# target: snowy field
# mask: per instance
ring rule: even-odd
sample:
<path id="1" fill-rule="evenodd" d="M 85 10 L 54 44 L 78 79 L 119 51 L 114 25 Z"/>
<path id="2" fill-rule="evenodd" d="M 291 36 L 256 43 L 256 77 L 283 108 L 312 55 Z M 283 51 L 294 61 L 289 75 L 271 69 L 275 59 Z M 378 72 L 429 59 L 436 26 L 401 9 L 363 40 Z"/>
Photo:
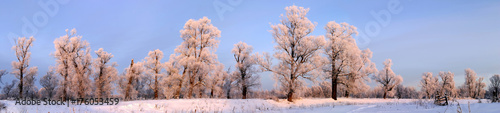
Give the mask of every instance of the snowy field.
<path id="1" fill-rule="evenodd" d="M 299 99 L 292 103 L 288 102 L 285 100 L 279 100 L 279 102 L 273 100 L 251 99 L 244 100 L 238 99 L 189 99 L 155 100 L 133 101 L 122 102 L 117 105 L 105 106 L 107 105 L 86 105 L 55 106 L 46 106 L 42 105 L 38 106 L 28 106 L 14 105 L 15 101 L 0 100 L 0 102 L 5 103 L 7 107 L 0 112 L 14 112 L 18 113 L 25 112 L 33 113 L 42 112 L 114 112 L 122 113 L 135 112 L 145 112 L 149 113 L 154 112 L 210 112 L 208 113 L 217 112 L 231 113 L 234 112 L 266 112 L 279 113 L 284 112 L 288 113 L 292 112 L 301 113 L 305 112 L 318 113 L 324 112 L 325 113 L 372 113 L 376 112 L 383 113 L 399 112 L 414 113 L 455 113 L 461 109 L 464 113 L 468 113 L 470 108 L 471 113 L 500 113 L 500 103 L 485 103 L 488 101 L 483 99 L 481 104 L 478 100 L 459 100 L 454 102 L 449 106 L 436 106 L 429 100 L 403 99 L 363 99 L 341 98 L 337 101 L 330 99 Z"/>

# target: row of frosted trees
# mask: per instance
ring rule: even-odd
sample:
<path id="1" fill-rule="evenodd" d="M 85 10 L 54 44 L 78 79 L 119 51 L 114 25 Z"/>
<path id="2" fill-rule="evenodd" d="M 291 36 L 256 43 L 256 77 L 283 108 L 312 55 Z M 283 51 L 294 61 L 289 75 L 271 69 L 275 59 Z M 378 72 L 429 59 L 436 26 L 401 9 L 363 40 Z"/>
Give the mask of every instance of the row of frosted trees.
<path id="1" fill-rule="evenodd" d="M 486 88 L 486 83 L 483 83 L 484 77 L 477 77 L 477 75 L 472 69 L 468 68 L 469 69 L 465 69 L 465 83 L 455 88 L 454 75 L 452 72 L 439 72 L 439 76 L 433 77 L 433 74 L 429 72 L 423 74 L 420 82 L 421 90 L 423 93 L 422 97 L 429 98 L 435 98 L 436 95 L 442 97 L 446 95 L 447 96 L 459 98 L 471 98 L 480 99 L 486 96 L 492 100 L 492 102 L 498 102 L 499 97 L 500 85 L 500 75 L 495 75 L 489 78 L 490 84 L 486 90 L 483 88 Z"/>
<path id="2" fill-rule="evenodd" d="M 183 41 L 169 57 L 168 62 L 161 62 L 164 56 L 163 52 L 159 50 L 150 51 L 144 59 L 137 61 L 131 60 L 130 64 L 121 74 L 116 70 L 117 63 L 109 61 L 114 56 L 100 48 L 92 53 L 88 42 L 84 40 L 77 34 L 75 29 L 67 30 L 65 35 L 55 39 L 54 44 L 56 51 L 50 54 L 56 59 L 56 64 L 39 80 L 42 88 L 38 89 L 34 84 L 38 69 L 34 66 L 29 67 L 30 53 L 34 38 L 18 38 L 13 48 L 17 59 L 12 64 L 13 69 L 11 73 L 18 79 L 4 86 L 2 91 L 4 97 L 59 98 L 120 97 L 126 100 L 145 99 L 200 98 L 267 98 L 271 95 L 280 95 L 292 102 L 294 98 L 307 96 L 318 97 L 330 97 L 336 100 L 339 94 L 349 97 L 351 95 L 357 97 L 370 97 L 374 94 L 384 98 L 392 96 L 394 91 L 398 97 L 411 97 L 411 92 L 415 92 L 415 88 L 402 86 L 402 77 L 394 73 L 391 68 L 393 62 L 389 59 L 384 62 L 384 67 L 380 70 L 376 69 L 375 64 L 371 62 L 372 52 L 368 49 L 363 50 L 359 49 L 353 36 L 358 34 L 356 27 L 345 23 L 329 22 L 324 28 L 327 34 L 320 36 L 314 36 L 310 35 L 317 25 L 309 20 L 306 15 L 310 9 L 294 6 L 285 7 L 286 13 L 281 15 L 280 23 L 272 25 L 270 31 L 275 43 L 275 52 L 272 56 L 267 53 L 253 53 L 252 47 L 243 42 L 236 43 L 232 51 L 236 63 L 233 70 L 227 69 L 219 62 L 215 53 L 218 47 L 221 31 L 211 24 L 211 20 L 205 17 L 198 20 L 188 19 L 180 33 Z M 426 73 L 424 78 L 422 87 L 428 98 L 436 94 L 454 94 L 453 73 L 439 73 L 443 82 L 438 84 L 437 79 Z M 271 72 L 278 87 L 271 91 L 255 91 L 260 84 L 259 72 Z M 380 84 L 371 94 L 366 93 L 369 87 L 365 82 L 373 80 Z M 464 88 L 484 88 L 484 83 L 471 77 L 473 86 L 464 86 Z M 467 89 L 467 94 L 476 98 L 485 93 L 471 93 L 477 90 Z M 306 79 L 321 84 L 307 87 Z M 1 70 L 0 75 L 8 74 L 5 70 Z M 97 58 L 92 58 L 91 54 L 95 54 Z"/>

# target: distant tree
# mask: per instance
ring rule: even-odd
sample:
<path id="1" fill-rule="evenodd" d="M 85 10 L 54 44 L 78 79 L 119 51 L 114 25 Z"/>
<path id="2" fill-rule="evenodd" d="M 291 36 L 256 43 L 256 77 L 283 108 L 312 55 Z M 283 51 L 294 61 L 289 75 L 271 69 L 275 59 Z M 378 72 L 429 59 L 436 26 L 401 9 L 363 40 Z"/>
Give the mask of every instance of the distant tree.
<path id="1" fill-rule="evenodd" d="M 232 97 L 233 84 L 235 77 L 234 79 L 235 74 L 236 73 L 232 73 L 231 74 L 230 69 L 229 67 L 226 72 L 228 75 L 229 76 L 225 76 L 222 80 L 224 80 L 224 83 L 223 88 L 227 99 L 231 99 Z"/>
<path id="2" fill-rule="evenodd" d="M 433 98 L 437 89 L 438 89 L 439 82 L 437 77 L 433 77 L 432 73 L 431 72 L 427 72 L 422 75 L 422 80 L 420 81 L 421 91 L 424 92 L 427 99 Z"/>
<path id="3" fill-rule="evenodd" d="M 43 98 L 53 98 L 56 93 L 57 90 L 55 89 L 58 87 L 59 79 L 57 75 L 55 74 L 54 70 L 51 70 L 45 74 L 39 81 L 43 89 L 41 93 Z"/>
<path id="4" fill-rule="evenodd" d="M 163 95 L 167 98 L 165 99 L 175 98 L 177 99 L 181 97 L 181 92 L 183 81 L 182 75 L 179 72 L 179 68 L 180 68 L 178 64 L 174 59 L 175 59 L 175 54 L 172 54 L 170 57 L 169 61 L 165 63 L 166 74 L 162 81 L 163 81 L 162 86 L 163 84 Z"/>
<path id="5" fill-rule="evenodd" d="M 67 34 L 58 38 L 54 42 L 56 51 L 53 54 L 56 59 L 56 73 L 62 76 L 63 79 L 60 84 L 61 87 L 58 88 L 58 94 L 61 98 L 65 99 L 70 97 L 79 98 L 83 98 L 91 94 L 91 83 L 90 76 L 92 71 L 91 66 L 92 61 L 90 53 L 90 47 L 88 41 L 82 40 L 82 36 L 76 36 L 76 28 L 69 31 L 66 29 Z"/>
<path id="6" fill-rule="evenodd" d="M 285 7 L 286 15 L 281 15 L 281 23 L 276 25 L 271 25 L 272 30 L 270 30 L 274 39 L 274 42 L 278 44 L 275 47 L 276 51 L 274 55 L 279 61 L 279 65 L 271 66 L 271 60 L 268 54 L 266 53 L 259 57 L 259 64 L 263 70 L 269 71 L 273 72 L 274 80 L 281 86 L 280 90 L 286 93 L 288 101 L 293 101 L 294 95 L 297 91 L 301 90 L 305 83 L 304 79 L 315 80 L 317 74 L 311 74 L 315 70 L 319 70 L 322 63 L 319 49 L 320 50 L 325 42 L 323 36 L 307 36 L 313 31 L 315 26 L 306 16 L 306 15 L 309 10 L 302 7 L 294 6 Z"/>
<path id="7" fill-rule="evenodd" d="M 322 97 L 331 97 L 332 92 L 331 87 L 331 83 L 330 83 L 326 81 L 322 82 L 321 81 L 320 86 L 321 87 L 323 94 L 321 95 L 325 95 Z"/>
<path id="8" fill-rule="evenodd" d="M 309 88 L 306 89 L 306 94 L 305 92 L 304 96 L 309 97 L 319 98 L 323 98 L 324 96 L 323 90 L 320 86 L 316 85 L 314 86 L 313 86 Z"/>
<path id="9" fill-rule="evenodd" d="M 18 84 L 19 94 L 19 98 L 22 98 L 29 95 L 22 95 L 25 94 L 30 94 L 33 99 L 33 96 L 36 91 L 32 90 L 37 89 L 35 85 L 34 86 L 35 77 L 33 77 L 37 75 L 38 68 L 36 66 L 30 68 L 29 66 L 31 55 L 30 49 L 32 46 L 35 39 L 31 36 L 28 40 L 26 37 L 20 37 L 16 40 L 16 44 L 11 48 L 15 51 L 16 59 L 16 61 L 13 61 L 12 64 L 13 69 L 12 74 L 14 74 L 17 79 L 19 79 L 20 83 Z"/>
<path id="10" fill-rule="evenodd" d="M 119 83 L 120 87 L 120 91 L 125 101 L 126 100 L 132 100 L 137 98 L 139 93 L 139 92 L 137 91 L 142 89 L 138 88 L 144 84 L 140 84 L 142 74 L 144 73 L 143 63 L 141 62 L 134 63 L 134 61 L 132 58 L 130 66 L 127 68 L 125 70 L 124 76 L 121 77 Z"/>
<path id="11" fill-rule="evenodd" d="M 405 87 L 401 84 L 400 84 L 396 86 L 395 90 L 396 92 L 395 91 L 395 96 L 399 99 L 403 98 L 403 94 L 404 96 L 406 94 L 405 89 Z"/>
<path id="12" fill-rule="evenodd" d="M 372 51 L 371 53 L 370 49 L 366 49 L 361 52 L 359 56 L 355 56 L 354 58 L 349 58 L 351 59 L 348 67 L 350 68 L 347 75 L 340 78 L 338 82 L 345 86 L 346 89 L 344 95 L 345 97 L 349 97 L 351 93 L 352 94 L 356 94 L 367 91 L 370 87 L 365 83 L 365 81 L 369 81 L 370 78 L 368 76 L 376 73 L 378 71 L 377 70 L 374 63 L 370 60 L 372 56 Z"/>
<path id="13" fill-rule="evenodd" d="M 474 91 L 475 89 L 474 93 L 475 93 L 473 98 L 479 99 L 484 97 L 485 92 L 484 87 L 485 89 L 486 85 L 484 82 L 482 82 L 484 79 L 484 77 L 479 77 L 475 83 L 476 83 L 475 86 Z"/>
<path id="14" fill-rule="evenodd" d="M 396 75 L 392 70 L 391 68 L 392 64 L 392 60 L 391 59 L 387 59 L 384 63 L 384 68 L 378 72 L 378 74 L 373 77 L 374 80 L 382 85 L 383 86 L 381 86 L 384 92 L 383 94 L 383 98 L 386 99 L 387 95 L 399 84 L 403 81 L 403 79 L 400 75 Z"/>
<path id="15" fill-rule="evenodd" d="M 0 70 L 0 83 L 2 83 L 3 85 L 2 78 L 3 76 L 8 74 L 8 72 L 4 69 L 2 70 Z"/>
<path id="16" fill-rule="evenodd" d="M 476 90 L 475 91 L 476 86 L 474 85 L 476 85 L 475 81 L 476 83 L 476 78 L 477 78 L 476 74 L 472 69 L 468 68 L 465 71 L 466 76 L 465 77 L 465 81 L 464 85 L 465 85 L 468 97 L 475 98 L 477 93 L 475 92 Z"/>
<path id="17" fill-rule="evenodd" d="M 383 87 L 374 87 L 373 89 L 369 90 L 367 94 L 369 96 L 367 97 L 374 98 L 382 98 L 384 94 L 385 91 L 384 91 Z"/>
<path id="18" fill-rule="evenodd" d="M 113 90 L 114 89 L 113 84 L 118 78 L 118 72 L 116 68 L 115 67 L 117 66 L 116 62 L 112 63 L 110 61 L 113 56 L 112 54 L 105 51 L 101 48 L 96 51 L 95 52 L 98 58 L 94 59 L 93 67 L 95 71 L 93 75 L 94 79 L 95 92 L 94 95 L 99 98 L 104 98 L 111 97 Z"/>
<path id="19" fill-rule="evenodd" d="M 160 92 L 162 92 L 160 86 L 162 84 L 158 83 L 162 80 L 163 80 L 164 74 L 161 72 L 164 67 L 165 64 L 161 63 L 161 61 L 163 57 L 163 53 L 161 50 L 157 49 L 153 51 L 151 51 L 149 52 L 147 57 L 145 58 L 146 60 L 144 64 L 145 68 L 146 75 L 146 83 L 148 84 L 149 88 L 153 90 L 154 94 L 154 99 L 158 99 L 159 93 Z"/>
<path id="20" fill-rule="evenodd" d="M 196 20 L 191 19 L 186 22 L 183 29 L 180 31 L 183 42 L 175 49 L 175 53 L 172 55 L 170 60 L 175 60 L 170 63 L 173 64 L 172 68 L 177 68 L 180 76 L 176 78 L 178 78 L 176 89 L 174 97 L 178 98 L 181 94 L 180 94 L 182 89 L 186 89 L 184 98 L 190 98 L 194 97 L 195 89 L 197 93 L 196 97 L 201 97 L 205 89 L 205 80 L 214 69 L 219 63 L 217 60 L 217 56 L 215 53 L 217 47 L 219 43 L 220 31 L 216 27 L 211 24 L 211 20 L 204 16 L 202 19 Z"/>
<path id="21" fill-rule="evenodd" d="M 15 94 L 13 93 L 16 93 L 15 89 L 14 85 L 15 86 L 18 81 L 16 80 L 11 80 L 13 81 L 9 84 L 5 85 L 2 89 L 2 93 L 4 94 L 4 98 L 14 97 Z"/>
<path id="22" fill-rule="evenodd" d="M 454 74 L 451 72 L 441 72 L 443 71 L 439 72 L 439 75 L 441 79 L 439 92 L 438 94 L 442 97 L 446 96 L 445 95 L 453 97 L 456 96 L 455 93 L 455 89 Z"/>
<path id="23" fill-rule="evenodd" d="M 469 96 L 468 90 L 465 84 L 461 84 L 463 85 L 458 86 L 455 90 L 457 94 L 457 97 L 462 98 L 470 97 Z"/>
<path id="24" fill-rule="evenodd" d="M 236 79 L 236 84 L 241 91 L 242 93 L 242 99 L 246 99 L 247 95 L 251 88 L 252 88 L 259 85 L 260 84 L 259 79 L 259 77 L 254 75 L 258 70 L 253 67 L 256 63 L 256 56 L 252 55 L 251 55 L 253 50 L 252 46 L 250 46 L 243 42 L 238 42 L 240 43 L 235 44 L 233 50 L 232 48 L 232 52 L 236 61 L 235 67 L 236 69 L 234 73 L 234 75 L 236 76 L 232 77 Z"/>
<path id="25" fill-rule="evenodd" d="M 207 80 L 207 89 L 209 89 L 209 97 L 212 98 L 218 98 L 223 96 L 224 94 L 224 89 L 223 91 L 224 82 L 225 84 L 224 78 L 228 78 L 229 74 L 224 69 L 224 65 L 220 64 L 219 64 L 206 80 Z"/>
<path id="26" fill-rule="evenodd" d="M 488 89 L 491 94 L 490 93 L 491 97 L 490 100 L 493 102 L 499 102 L 500 96 L 500 75 L 495 75 L 490 78 L 489 77 L 490 83 L 490 84 Z"/>
<path id="27" fill-rule="evenodd" d="M 412 98 L 416 98 L 418 97 L 418 93 L 414 87 L 406 87 L 401 84 L 399 84 L 396 88 L 396 97 L 399 98 L 407 98 L 405 99 Z"/>

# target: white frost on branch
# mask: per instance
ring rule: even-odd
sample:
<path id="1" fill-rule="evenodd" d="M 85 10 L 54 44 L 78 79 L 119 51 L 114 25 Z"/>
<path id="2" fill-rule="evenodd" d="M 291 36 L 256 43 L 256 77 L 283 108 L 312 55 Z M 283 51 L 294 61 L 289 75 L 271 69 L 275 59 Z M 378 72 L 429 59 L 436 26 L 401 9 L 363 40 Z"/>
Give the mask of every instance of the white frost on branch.
<path id="1" fill-rule="evenodd" d="M 373 78 L 376 82 L 380 84 L 384 92 L 383 97 L 385 100 L 386 98 L 386 97 L 394 94 L 394 88 L 401 83 L 402 83 L 403 79 L 400 75 L 396 75 L 391 68 L 392 64 L 392 60 L 390 59 L 386 59 L 388 60 L 384 61 L 384 68 L 377 73 L 379 74 L 374 75 Z"/>
<path id="2" fill-rule="evenodd" d="M 439 84 L 439 90 L 438 95 L 442 97 L 447 96 L 455 97 L 456 93 L 455 89 L 454 74 L 451 72 L 446 72 L 440 71 L 439 74 L 441 80 Z"/>
<path id="3" fill-rule="evenodd" d="M 211 24 L 211 20 L 204 16 L 202 19 L 196 20 L 191 19 L 186 22 L 182 30 L 180 31 L 183 42 L 175 49 L 175 53 L 171 57 L 169 63 L 167 64 L 169 68 L 177 68 L 175 69 L 166 69 L 168 70 L 172 70 L 179 73 L 169 73 L 173 76 L 168 77 L 175 77 L 171 80 L 176 80 L 176 86 L 171 87 L 176 88 L 173 92 L 173 98 L 179 98 L 182 94 L 184 98 L 203 97 L 205 94 L 205 88 L 207 84 L 205 80 L 209 78 L 210 75 L 220 64 L 217 59 L 217 55 L 215 53 L 219 43 L 220 31 L 216 27 Z"/>
<path id="4" fill-rule="evenodd" d="M 276 51 L 273 56 L 280 61 L 279 64 L 272 66 L 270 57 L 265 52 L 263 56 L 259 54 L 259 61 L 258 63 L 264 70 L 273 72 L 273 79 L 281 86 L 279 90 L 287 94 L 288 101 L 293 101 L 294 94 L 301 90 L 306 84 L 304 79 L 315 80 L 318 74 L 313 74 L 314 71 L 321 67 L 321 62 L 320 49 L 324 46 L 325 41 L 323 36 L 308 36 L 314 29 L 316 25 L 311 22 L 306 16 L 306 15 L 309 10 L 302 7 L 294 6 L 285 7 L 286 15 L 281 15 L 280 23 L 275 25 L 271 25 L 272 30 L 270 31 L 276 44 L 275 49 Z"/>
<path id="5" fill-rule="evenodd" d="M 12 67 L 13 69 L 11 73 L 18 79 L 19 79 L 18 89 L 19 91 L 18 96 L 19 98 L 28 97 L 34 98 L 37 95 L 35 95 L 38 90 L 34 84 L 35 78 L 37 74 L 38 68 L 35 66 L 30 68 L 30 62 L 31 54 L 30 50 L 33 45 L 34 38 L 32 37 L 31 36 L 28 40 L 26 37 L 20 37 L 16 40 L 16 44 L 11 48 L 15 51 L 16 61 L 12 61 Z"/>
<path id="6" fill-rule="evenodd" d="M 97 57 L 94 61 L 94 67 L 93 65 L 94 71 L 94 81 L 95 91 L 94 95 L 99 98 L 109 98 L 114 90 L 114 86 L 113 85 L 118 78 L 118 72 L 116 68 L 115 67 L 117 66 L 116 62 L 111 63 L 110 61 L 113 56 L 112 54 L 105 51 L 101 48 L 96 51 L 95 52 L 97 56 Z"/>
<path id="7" fill-rule="evenodd" d="M 75 97 L 76 98 L 83 98 L 89 96 L 91 93 L 91 83 L 90 76 L 92 73 L 91 65 L 92 61 L 90 53 L 90 47 L 88 41 L 82 40 L 82 36 L 76 35 L 76 29 L 72 29 L 69 33 L 67 28 L 66 30 L 67 34 L 58 38 L 54 42 L 54 46 L 56 50 L 53 54 L 56 59 L 56 73 L 62 76 L 63 80 L 61 81 L 59 86 L 58 95 L 63 98 Z"/>
<path id="8" fill-rule="evenodd" d="M 236 85 L 241 92 L 242 96 L 242 99 L 246 99 L 249 92 L 251 92 L 251 88 L 253 88 L 260 85 L 260 77 L 254 74 L 259 71 L 253 66 L 256 65 L 256 57 L 255 55 L 251 55 L 253 50 L 252 46 L 250 46 L 243 42 L 240 42 L 236 44 L 235 43 L 234 47 L 231 52 L 232 52 L 235 60 L 236 61 L 235 70 L 233 73 L 233 77 L 236 81 Z"/>
<path id="9" fill-rule="evenodd" d="M 339 84 L 344 86 L 346 90 L 344 94 L 347 98 L 351 94 L 356 94 L 360 92 L 364 92 L 370 88 L 366 85 L 365 81 L 369 81 L 368 75 L 375 74 L 377 71 L 374 63 L 370 60 L 372 56 L 372 52 L 368 49 L 361 51 L 356 44 L 356 42 L 353 37 L 353 36 L 358 34 L 357 28 L 344 22 L 339 24 L 334 21 L 330 21 L 325 27 L 326 32 L 326 43 L 323 50 L 326 55 L 325 64 L 323 70 L 325 74 L 324 79 L 330 79 L 333 86 L 331 88 L 332 92 L 332 98 L 335 99 L 337 98 L 336 94 L 339 89 L 337 89 L 338 85 Z"/>
<path id="10" fill-rule="evenodd" d="M 154 99 L 158 99 L 160 91 L 161 92 L 163 92 L 159 82 L 161 82 L 161 80 L 163 80 L 164 75 L 162 72 L 165 66 L 164 65 L 166 64 L 161 63 L 161 61 L 163 58 L 163 53 L 161 50 L 157 49 L 153 51 L 151 51 L 149 52 L 147 57 L 145 57 L 145 61 L 146 60 L 144 64 L 146 71 L 145 70 L 146 78 L 145 76 L 146 82 L 146 83 L 149 87 L 149 89 L 152 89 L 154 94 Z"/>
<path id="11" fill-rule="evenodd" d="M 431 72 L 427 72 L 422 75 L 422 80 L 420 81 L 421 91 L 425 93 L 426 98 L 429 99 L 434 97 L 436 91 L 437 91 L 439 84 L 438 77 L 433 77 L 432 73 Z"/>

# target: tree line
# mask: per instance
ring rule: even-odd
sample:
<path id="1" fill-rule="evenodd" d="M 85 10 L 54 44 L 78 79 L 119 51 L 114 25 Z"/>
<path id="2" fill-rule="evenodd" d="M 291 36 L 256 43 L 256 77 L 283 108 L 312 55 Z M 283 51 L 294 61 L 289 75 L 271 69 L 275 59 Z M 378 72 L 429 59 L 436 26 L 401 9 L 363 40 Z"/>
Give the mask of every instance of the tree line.
<path id="1" fill-rule="evenodd" d="M 55 39 L 53 43 L 56 50 L 51 54 L 56 60 L 56 65 L 49 68 L 48 72 L 38 80 L 42 87 L 38 88 L 34 84 L 39 69 L 35 66 L 30 66 L 31 48 L 35 38 L 19 37 L 12 48 L 15 52 L 16 60 L 12 62 L 12 73 L 17 79 L 2 87 L 2 98 L 84 98 L 95 97 L 99 98 L 118 97 L 127 100 L 147 99 L 212 98 L 285 98 L 289 101 L 302 97 L 329 97 L 336 100 L 341 96 L 345 97 L 400 98 L 433 98 L 437 95 L 443 96 L 480 98 L 484 98 L 485 94 L 494 101 L 498 101 L 500 89 L 500 76 L 496 75 L 490 78 L 491 84 L 487 91 L 483 90 L 486 86 L 482 77 L 478 78 L 473 70 L 466 68 L 466 82 L 456 89 L 454 85 L 454 74 L 450 72 L 439 72 L 439 78 L 434 76 L 429 72 L 423 74 L 419 92 L 413 87 L 402 86 L 403 78 L 392 71 L 392 59 L 386 59 L 381 70 L 377 70 L 375 63 L 371 62 L 372 54 L 370 49 L 360 50 L 353 36 L 358 34 L 356 27 L 345 22 L 339 23 L 332 21 L 323 27 L 326 31 L 325 35 L 315 36 L 310 35 L 317 25 L 307 18 L 308 8 L 290 6 L 285 8 L 286 13 L 281 15 L 281 19 L 279 23 L 271 25 L 271 34 L 275 44 L 275 52 L 272 56 L 267 53 L 253 53 L 253 47 L 243 42 L 236 43 L 231 52 L 236 63 L 233 70 L 227 69 L 218 60 L 216 52 L 220 39 L 221 30 L 211 24 L 211 20 L 206 17 L 197 20 L 191 19 L 186 22 L 181 32 L 180 37 L 183 41 L 168 58 L 168 62 L 161 62 L 164 57 L 163 51 L 157 49 L 149 52 L 145 58 L 140 60 L 132 60 L 125 70 L 120 74 L 116 68 L 117 63 L 110 61 L 114 56 L 100 48 L 92 53 L 89 43 L 82 36 L 77 34 L 76 29 L 66 30 L 66 34 Z M 269 91 L 257 90 L 260 83 L 258 73 L 271 71 L 277 87 L 273 90 Z M 365 83 L 372 80 L 380 84 L 373 90 Z M 10 73 L 5 70 L 0 70 L 0 77 Z M 308 88 L 306 80 L 313 81 L 314 85 Z M 92 58 L 91 54 L 95 54 L 97 58 Z M 278 64 L 273 64 L 275 58 Z"/>

